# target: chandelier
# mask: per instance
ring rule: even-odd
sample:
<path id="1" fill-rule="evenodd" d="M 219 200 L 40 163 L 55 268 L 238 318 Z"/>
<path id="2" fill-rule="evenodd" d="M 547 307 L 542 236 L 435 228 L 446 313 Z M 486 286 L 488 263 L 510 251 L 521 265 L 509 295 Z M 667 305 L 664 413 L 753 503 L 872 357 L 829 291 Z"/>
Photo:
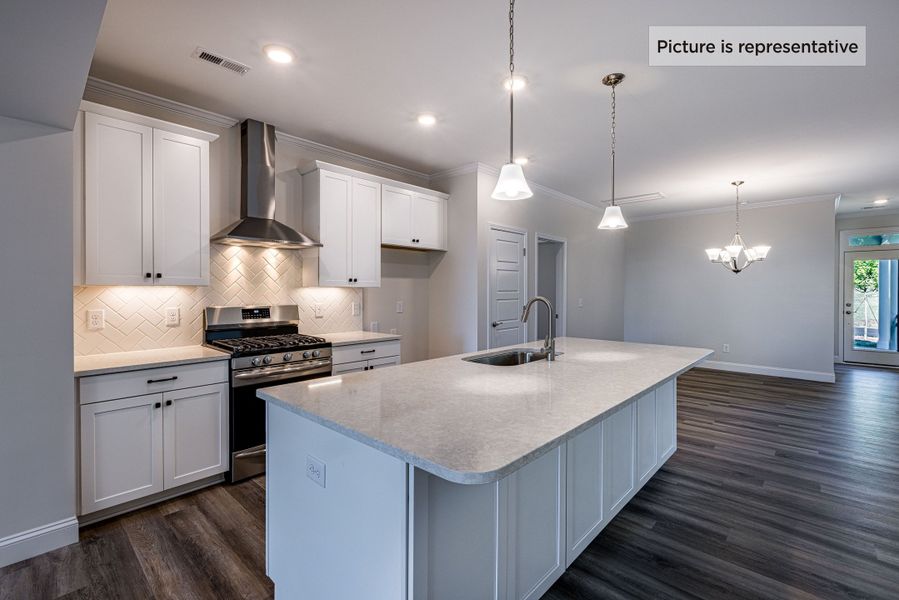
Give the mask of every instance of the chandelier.
<path id="1" fill-rule="evenodd" d="M 771 247 L 766 245 L 760 245 L 747 248 L 740 233 L 740 205 L 739 190 L 744 181 L 734 181 L 730 183 L 735 186 L 736 196 L 736 232 L 730 243 L 723 248 L 710 248 L 705 250 L 709 260 L 713 263 L 721 264 L 735 274 L 744 270 L 752 263 L 762 261 L 766 258 Z"/>

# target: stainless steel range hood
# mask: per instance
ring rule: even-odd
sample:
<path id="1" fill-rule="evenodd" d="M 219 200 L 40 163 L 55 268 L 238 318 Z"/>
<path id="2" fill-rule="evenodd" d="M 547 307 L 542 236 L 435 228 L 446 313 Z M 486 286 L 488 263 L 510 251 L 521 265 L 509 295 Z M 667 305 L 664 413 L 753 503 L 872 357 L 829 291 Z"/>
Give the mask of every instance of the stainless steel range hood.
<path id="1" fill-rule="evenodd" d="M 210 240 L 215 243 L 233 245 L 294 249 L 322 246 L 320 243 L 274 219 L 275 213 L 275 133 L 274 126 L 248 119 L 241 123 L 241 191 L 240 220 L 214 235 Z"/>

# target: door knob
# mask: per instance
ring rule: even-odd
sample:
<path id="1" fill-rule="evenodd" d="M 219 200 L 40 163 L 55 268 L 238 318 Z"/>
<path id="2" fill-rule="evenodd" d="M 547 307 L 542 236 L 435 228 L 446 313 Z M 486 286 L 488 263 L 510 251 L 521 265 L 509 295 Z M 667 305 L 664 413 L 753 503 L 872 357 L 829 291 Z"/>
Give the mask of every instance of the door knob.
<path id="1" fill-rule="evenodd" d="M 852 311 L 845 311 L 846 316 L 847 315 L 851 315 L 852 313 Z"/>
<path id="2" fill-rule="evenodd" d="M 502 324 L 502 321 L 496 321 L 492 322 L 492 327 L 496 328 L 497 327 L 501 324 Z"/>

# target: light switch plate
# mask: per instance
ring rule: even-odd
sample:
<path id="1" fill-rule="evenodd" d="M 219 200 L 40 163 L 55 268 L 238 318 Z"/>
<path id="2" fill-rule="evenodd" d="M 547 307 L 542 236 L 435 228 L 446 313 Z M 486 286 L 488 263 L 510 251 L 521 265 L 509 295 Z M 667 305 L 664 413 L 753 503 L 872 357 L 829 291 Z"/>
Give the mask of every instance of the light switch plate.
<path id="1" fill-rule="evenodd" d="M 315 483 L 323 488 L 326 488 L 326 466 L 324 462 L 311 455 L 307 455 L 306 460 L 306 476 Z"/>
<path id="2" fill-rule="evenodd" d="M 313 310 L 315 318 L 322 318 L 324 317 L 324 313 L 322 305 L 319 303 L 314 303 L 313 306 Z"/>
<path id="3" fill-rule="evenodd" d="M 724 353 L 728 353 L 730 352 L 730 348 L 729 344 L 726 343 L 722 345 L 722 352 Z"/>
<path id="4" fill-rule="evenodd" d="M 105 328 L 105 309 L 92 309 L 87 311 L 87 324 L 88 330 L 101 330 Z"/>
<path id="5" fill-rule="evenodd" d="M 174 327 L 180 325 L 180 307 L 167 307 L 165 310 L 165 325 L 168 327 Z"/>
<path id="6" fill-rule="evenodd" d="M 584 304 L 584 302 L 583 298 L 579 298 L 578 301 L 577 305 L 579 308 L 583 308 Z"/>
<path id="7" fill-rule="evenodd" d="M 404 312 L 404 301 L 400 300 L 396 300 L 396 313 L 401 314 Z"/>
<path id="8" fill-rule="evenodd" d="M 360 316 L 361 314 L 361 306 L 359 302 L 352 302 L 351 306 L 352 308 L 352 316 Z"/>

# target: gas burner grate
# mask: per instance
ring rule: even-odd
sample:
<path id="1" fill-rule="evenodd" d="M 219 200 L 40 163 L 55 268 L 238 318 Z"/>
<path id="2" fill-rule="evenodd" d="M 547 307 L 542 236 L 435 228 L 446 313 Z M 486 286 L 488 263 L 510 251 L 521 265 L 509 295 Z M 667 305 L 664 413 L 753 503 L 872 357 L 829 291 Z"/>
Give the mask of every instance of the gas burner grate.
<path id="1" fill-rule="evenodd" d="M 247 337 L 215 340 L 211 344 L 236 354 L 240 354 L 271 351 L 278 351 L 291 350 L 316 345 L 325 344 L 326 340 L 322 338 L 300 334 L 288 334 L 282 335 Z"/>

